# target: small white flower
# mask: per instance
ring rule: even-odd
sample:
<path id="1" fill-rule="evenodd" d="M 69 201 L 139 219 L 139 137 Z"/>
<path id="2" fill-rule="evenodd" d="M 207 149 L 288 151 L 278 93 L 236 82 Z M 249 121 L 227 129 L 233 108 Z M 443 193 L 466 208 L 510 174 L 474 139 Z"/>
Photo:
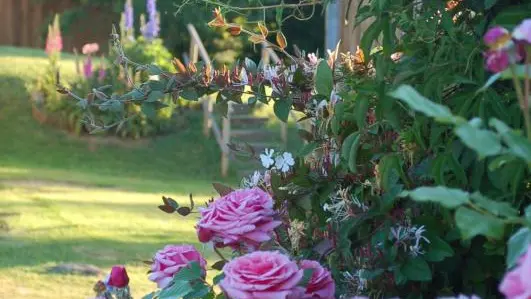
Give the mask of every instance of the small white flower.
<path id="1" fill-rule="evenodd" d="M 316 65 L 318 61 L 318 59 L 316 55 L 314 54 L 316 53 L 309 53 L 307 56 L 310 63 L 314 65 Z"/>
<path id="2" fill-rule="evenodd" d="M 282 156 L 277 156 L 275 159 L 275 167 L 279 170 L 284 173 L 288 172 L 290 169 L 295 163 L 292 154 L 288 152 L 284 152 Z"/>
<path id="3" fill-rule="evenodd" d="M 275 164 L 275 162 L 273 158 L 274 150 L 272 149 L 265 149 L 265 150 L 264 154 L 261 154 L 260 157 L 261 162 L 264 168 L 269 168 Z"/>
<path id="4" fill-rule="evenodd" d="M 244 188 L 253 188 L 257 186 L 261 183 L 262 179 L 262 176 L 260 172 L 259 171 L 255 171 L 252 175 L 248 177 L 244 177 L 241 182 L 241 186 Z"/>

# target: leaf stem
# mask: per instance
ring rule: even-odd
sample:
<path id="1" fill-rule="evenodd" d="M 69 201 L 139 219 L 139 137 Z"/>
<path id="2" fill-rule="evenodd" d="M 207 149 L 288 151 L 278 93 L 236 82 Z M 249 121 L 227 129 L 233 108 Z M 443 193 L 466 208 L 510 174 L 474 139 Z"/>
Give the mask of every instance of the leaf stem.
<path id="1" fill-rule="evenodd" d="M 213 247 L 214 252 L 224 261 L 226 262 L 228 261 L 221 253 L 215 245 Z"/>
<path id="2" fill-rule="evenodd" d="M 522 89 L 521 83 L 518 79 L 516 70 L 514 64 L 511 64 L 510 68 L 512 73 L 513 83 L 514 84 L 519 103 L 521 109 L 523 113 L 526 129 L 527 136 L 530 141 L 531 139 L 531 120 L 528 111 L 526 102 L 528 101 L 527 97 L 529 94 L 529 89 L 527 88 L 525 93 Z M 528 76 L 528 72 L 527 61 L 530 60 L 526 58 L 526 77 Z M 526 87 L 530 87 L 529 86 L 529 82 L 528 77 L 525 81 Z"/>

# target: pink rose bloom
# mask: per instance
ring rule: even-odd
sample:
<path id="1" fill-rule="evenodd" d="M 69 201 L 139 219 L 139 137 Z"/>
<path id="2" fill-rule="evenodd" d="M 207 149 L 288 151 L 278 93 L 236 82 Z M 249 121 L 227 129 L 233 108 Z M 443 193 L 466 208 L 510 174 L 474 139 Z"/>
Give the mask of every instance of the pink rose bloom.
<path id="1" fill-rule="evenodd" d="M 482 299 L 478 296 L 474 295 L 469 296 L 461 294 L 456 297 L 438 297 L 438 299 Z"/>
<path id="2" fill-rule="evenodd" d="M 526 19 L 519 25 L 515 28 L 512 34 L 512 35 L 515 40 L 522 41 L 528 44 L 531 44 L 531 19 Z"/>
<path id="3" fill-rule="evenodd" d="M 500 26 L 496 26 L 491 28 L 485 33 L 484 38 L 484 43 L 491 49 L 499 49 L 506 48 L 511 45 L 511 36 L 508 30 Z"/>
<path id="4" fill-rule="evenodd" d="M 504 294 L 506 299 L 522 299 L 531 297 L 531 253 L 530 255 L 531 246 L 529 246 L 527 252 L 518 262 L 517 266 L 510 272 L 506 273 L 499 287 L 499 291 Z"/>
<path id="5" fill-rule="evenodd" d="M 89 55 L 94 53 L 98 51 L 99 51 L 99 45 L 96 43 L 88 43 L 90 44 L 85 44 L 82 48 L 82 53 L 86 55 Z"/>
<path id="6" fill-rule="evenodd" d="M 270 234 L 282 222 L 274 220 L 275 211 L 273 209 L 273 201 L 270 195 L 259 188 L 252 189 L 247 189 L 237 190 L 216 200 L 207 207 L 200 210 L 201 214 L 201 218 L 197 224 L 197 229 L 198 237 L 201 242 L 206 242 L 213 241 L 215 246 L 220 247 L 228 246 L 236 250 L 243 248 L 250 250 L 254 250 L 259 247 L 260 243 L 271 240 Z"/>
<path id="7" fill-rule="evenodd" d="M 233 259 L 222 268 L 225 276 L 219 285 L 228 298 L 233 299 L 277 299 L 300 298 L 299 288 L 297 285 L 303 277 L 303 272 L 299 268 L 296 263 L 292 261 L 286 256 L 276 251 L 258 251 Z"/>
<path id="8" fill-rule="evenodd" d="M 317 299 L 335 299 L 335 284 L 331 276 L 330 272 L 322 267 L 318 262 L 309 260 L 304 260 L 300 262 L 300 268 L 304 270 L 305 269 L 313 269 L 312 276 L 306 288 L 304 296 L 300 298 Z"/>
<path id="9" fill-rule="evenodd" d="M 129 278 L 125 267 L 123 266 L 113 266 L 107 284 L 112 287 L 121 288 L 123 288 L 127 286 L 129 282 Z"/>
<path id="10" fill-rule="evenodd" d="M 484 52 L 485 62 L 485 66 L 487 70 L 491 72 L 496 73 L 503 71 L 508 68 L 510 62 L 510 58 L 508 53 L 504 51 L 489 51 L 485 53 Z"/>
<path id="11" fill-rule="evenodd" d="M 153 263 L 151 267 L 151 272 L 148 277 L 151 281 L 156 282 L 159 288 L 164 288 L 168 286 L 172 280 L 173 276 L 183 268 L 193 261 L 198 262 L 206 276 L 206 261 L 196 249 L 191 245 L 168 245 L 163 249 L 158 251 L 153 258 Z"/>

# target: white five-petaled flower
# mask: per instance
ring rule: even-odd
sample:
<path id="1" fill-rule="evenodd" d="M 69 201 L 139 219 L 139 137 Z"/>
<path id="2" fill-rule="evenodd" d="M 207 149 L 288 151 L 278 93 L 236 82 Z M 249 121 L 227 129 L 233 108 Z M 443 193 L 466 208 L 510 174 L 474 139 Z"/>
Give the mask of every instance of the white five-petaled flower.
<path id="1" fill-rule="evenodd" d="M 288 172 L 290 169 L 295 163 L 292 154 L 288 152 L 284 152 L 281 156 L 277 156 L 275 159 L 275 167 L 279 170 L 284 173 Z"/>
<path id="2" fill-rule="evenodd" d="M 273 158 L 274 150 L 272 149 L 265 149 L 264 154 L 261 154 L 260 157 L 261 162 L 263 166 L 264 167 L 269 169 L 269 168 L 275 164 L 275 162 Z"/>

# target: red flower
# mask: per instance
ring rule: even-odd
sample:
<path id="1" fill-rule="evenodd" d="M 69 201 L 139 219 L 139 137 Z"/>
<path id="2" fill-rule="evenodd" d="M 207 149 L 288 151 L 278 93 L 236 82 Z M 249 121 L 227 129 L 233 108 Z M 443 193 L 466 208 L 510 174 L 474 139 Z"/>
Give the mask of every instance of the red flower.
<path id="1" fill-rule="evenodd" d="M 119 288 L 123 288 L 127 286 L 129 282 L 129 278 L 125 267 L 123 266 L 113 266 L 108 282 L 108 285 L 114 287 Z"/>

